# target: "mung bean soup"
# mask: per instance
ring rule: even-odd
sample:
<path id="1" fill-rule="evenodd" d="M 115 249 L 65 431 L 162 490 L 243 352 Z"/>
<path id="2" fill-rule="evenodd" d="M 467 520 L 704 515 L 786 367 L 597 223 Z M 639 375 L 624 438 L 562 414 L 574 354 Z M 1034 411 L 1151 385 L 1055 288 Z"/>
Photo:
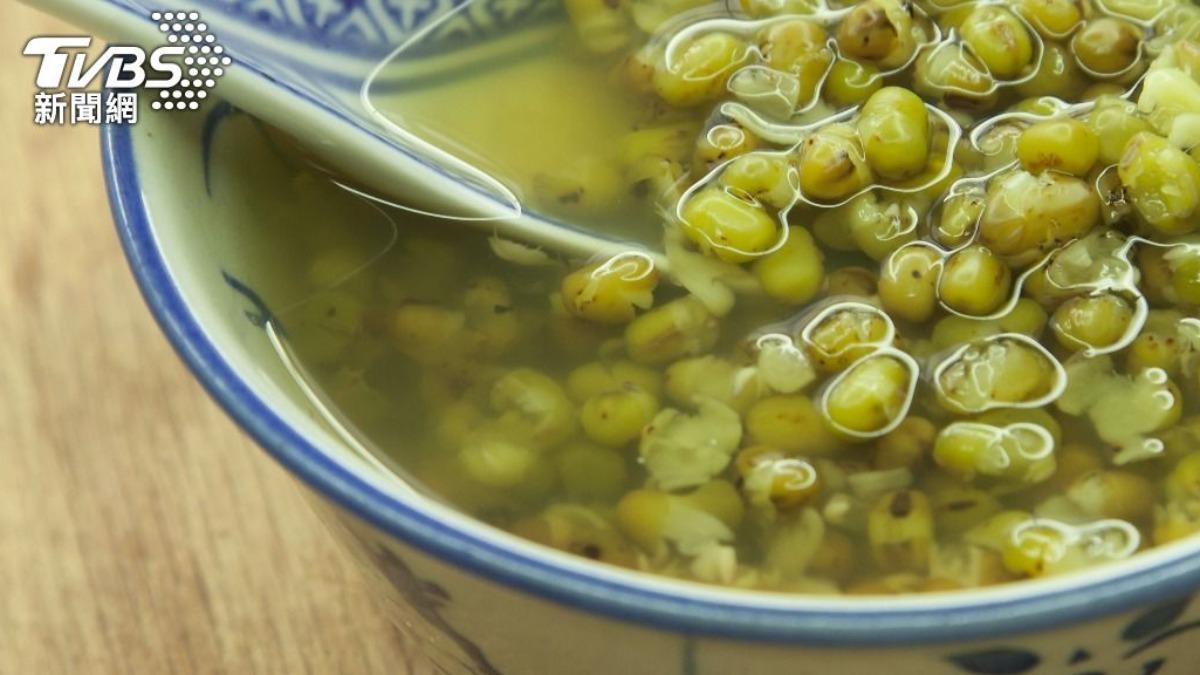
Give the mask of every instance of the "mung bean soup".
<path id="1" fill-rule="evenodd" d="M 526 204 L 663 251 L 669 271 L 640 245 L 605 259 L 573 260 L 461 226 L 396 212 L 398 241 L 371 264 L 357 270 L 346 247 L 314 247 L 308 269 L 310 300 L 279 315 L 293 355 L 365 440 L 420 485 L 470 514 L 532 541 L 606 563 L 710 584 L 809 594 L 893 594 L 973 588 L 1057 574 L 1117 561 L 1200 531 L 1200 10 L 1178 0 L 861 0 L 747 0 L 729 7 L 696 0 L 565 0 L 555 37 L 520 63 L 480 74 L 469 88 L 388 99 L 393 116 L 458 139 Z M 463 103 L 501 98 L 521 78 L 538 83 L 523 104 L 591 126 L 594 135 L 549 134 L 525 155 L 499 137 L 518 124 L 486 120 L 490 107 Z M 587 84 L 588 98 L 565 94 L 570 81 Z M 442 130 L 434 112 L 457 101 Z"/>

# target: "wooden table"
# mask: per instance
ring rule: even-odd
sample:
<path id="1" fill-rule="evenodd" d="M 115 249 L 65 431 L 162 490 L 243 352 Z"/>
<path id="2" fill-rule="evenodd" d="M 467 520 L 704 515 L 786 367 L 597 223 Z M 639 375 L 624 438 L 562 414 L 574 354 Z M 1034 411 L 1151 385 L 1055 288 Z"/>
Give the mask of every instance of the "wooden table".
<path id="1" fill-rule="evenodd" d="M 158 330 L 137 291 L 118 245 L 104 193 L 95 127 L 38 128 L 32 123 L 35 62 L 20 55 L 31 35 L 79 33 L 22 5 L 0 4 L 0 674 L 55 673 L 404 673 L 404 640 L 381 612 L 349 557 L 338 549 L 301 497 L 291 478 L 248 440 L 196 384 Z"/>

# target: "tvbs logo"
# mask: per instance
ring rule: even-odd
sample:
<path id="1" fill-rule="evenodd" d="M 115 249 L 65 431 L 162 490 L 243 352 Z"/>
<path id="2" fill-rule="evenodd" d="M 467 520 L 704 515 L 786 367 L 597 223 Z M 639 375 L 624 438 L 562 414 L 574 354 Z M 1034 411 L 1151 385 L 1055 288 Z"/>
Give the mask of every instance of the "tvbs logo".
<path id="1" fill-rule="evenodd" d="M 153 97 L 149 104 L 152 110 L 197 110 L 232 62 L 197 12 L 155 12 L 149 14 L 168 43 L 149 51 L 132 45 L 109 45 L 90 62 L 85 51 L 93 45 L 89 36 L 37 36 L 25 44 L 24 55 L 41 59 L 35 78 L 34 123 L 41 125 L 63 124 L 136 123 L 139 110 L 139 93 L 144 92 Z M 104 92 L 85 91 L 96 82 L 103 86 Z"/>

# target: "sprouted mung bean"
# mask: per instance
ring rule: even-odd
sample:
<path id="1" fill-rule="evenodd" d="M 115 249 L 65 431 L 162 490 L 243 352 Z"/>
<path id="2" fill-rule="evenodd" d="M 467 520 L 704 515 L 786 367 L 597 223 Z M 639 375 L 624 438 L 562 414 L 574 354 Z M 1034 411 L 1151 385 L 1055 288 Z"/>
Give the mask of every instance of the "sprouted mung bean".
<path id="1" fill-rule="evenodd" d="M 410 223 L 384 258 L 346 280 L 337 250 L 321 251 L 311 265 L 312 300 L 281 317 L 298 357 L 359 429 L 419 483 L 471 514 L 536 542 L 607 563 L 690 580 L 754 589 L 826 594 L 901 593 L 971 588 L 1066 572 L 1117 560 L 1200 531 L 1200 8 L 1186 1 L 995 0 L 991 2 L 746 0 L 732 10 L 695 1 L 565 0 L 567 36 L 518 72 L 587 73 L 591 144 L 558 145 L 553 132 L 528 163 L 500 175 L 536 209 L 541 205 L 645 242 L 660 241 L 672 270 L 660 271 L 640 247 L 608 259 L 574 260 L 461 230 Z M 578 106 L 565 92 L 551 91 L 537 104 Z M 493 91 L 477 78 L 475 98 L 512 84 L 499 70 Z M 398 101 L 398 118 L 432 109 Z"/>

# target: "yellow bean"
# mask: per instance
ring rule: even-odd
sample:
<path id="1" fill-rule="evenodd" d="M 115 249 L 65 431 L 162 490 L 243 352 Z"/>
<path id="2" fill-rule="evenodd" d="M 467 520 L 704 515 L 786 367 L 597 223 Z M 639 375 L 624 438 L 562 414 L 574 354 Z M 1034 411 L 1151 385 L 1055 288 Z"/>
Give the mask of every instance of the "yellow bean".
<path id="1" fill-rule="evenodd" d="M 511 437 L 526 441 L 528 446 L 539 450 L 557 445 L 571 436 L 575 429 L 575 408 L 560 385 L 553 379 L 538 371 L 528 368 L 515 368 L 496 380 L 490 391 L 490 401 L 493 409 L 499 414 L 498 423 Z"/>
<path id="2" fill-rule="evenodd" d="M 933 459 L 943 470 L 969 481 L 978 475 L 994 478 L 1008 484 L 1025 485 L 1041 482 L 1053 475 L 1056 469 L 1053 438 L 1039 425 L 1023 423 L 1000 426 L 981 421 L 977 422 L 955 422 L 944 428 L 938 436 L 933 449 Z"/>
<path id="3" fill-rule="evenodd" d="M 1148 246 L 1137 249 L 1137 266 L 1141 273 L 1139 288 L 1151 303 L 1159 306 L 1175 304 L 1179 299 L 1175 296 L 1173 285 L 1173 276 L 1169 262 L 1165 259 L 1166 249 L 1160 247 Z"/>
<path id="4" fill-rule="evenodd" d="M 930 553 L 934 535 L 932 514 L 928 498 L 920 491 L 906 490 L 888 494 L 880 498 L 871 509 L 868 518 L 868 539 L 875 562 L 880 568 L 890 571 L 907 571 L 920 573 L 928 571 Z"/>
<path id="5" fill-rule="evenodd" d="M 1182 502 L 1170 502 L 1155 512 L 1153 535 L 1153 544 L 1160 545 L 1182 539 L 1200 531 L 1200 501 L 1184 501 Z"/>
<path id="6" fill-rule="evenodd" d="M 812 99 L 817 87 L 833 59 L 833 54 L 826 44 L 828 37 L 824 29 L 816 22 L 803 18 L 795 18 L 775 23 L 762 32 L 759 41 L 759 49 L 768 68 L 794 75 L 799 83 L 798 101 L 803 103 Z"/>
<path id="7" fill-rule="evenodd" d="M 973 190 L 949 195 L 943 202 L 933 235 L 937 242 L 948 248 L 957 248 L 968 242 L 975 234 L 978 221 L 984 210 L 986 196 L 981 190 Z"/>
<path id="8" fill-rule="evenodd" d="M 1019 138 L 1017 150 L 1019 159 L 1027 172 L 1038 173 L 1050 169 L 1084 177 L 1089 172 L 1099 156 L 1099 138 L 1082 122 L 1071 117 L 1035 123 L 1024 131 Z"/>
<path id="9" fill-rule="evenodd" d="M 1164 484 L 1165 493 L 1168 500 L 1177 501 L 1195 500 L 1200 499 L 1200 452 L 1193 451 L 1179 461 L 1166 477 Z"/>
<path id="10" fill-rule="evenodd" d="M 459 460 L 468 476 L 484 485 L 501 488 L 511 488 L 523 482 L 537 460 L 537 453 L 527 446 L 498 438 L 481 436 L 468 438 L 460 449 Z"/>
<path id="11" fill-rule="evenodd" d="M 956 311 L 971 316 L 985 316 L 998 310 L 1010 297 L 1012 278 L 1010 270 L 985 246 L 973 245 L 956 252 L 944 262 L 938 285 L 938 296 L 945 305 Z"/>
<path id="12" fill-rule="evenodd" d="M 882 260 L 899 248 L 916 239 L 918 226 L 924 215 L 924 205 L 910 198 L 898 198 L 885 194 L 881 196 L 873 192 L 867 192 L 855 198 L 839 210 L 844 213 L 847 225 L 859 250 L 876 260 Z"/>
<path id="13" fill-rule="evenodd" d="M 699 37 L 675 51 L 670 59 L 666 58 L 656 67 L 652 78 L 654 89 L 665 102 L 678 106 L 692 106 L 714 99 L 724 92 L 727 80 L 748 59 L 749 51 L 744 41 L 732 34 L 713 32 Z"/>
<path id="14" fill-rule="evenodd" d="M 717 166 L 733 158 L 742 156 L 756 149 L 759 144 L 757 137 L 750 131 L 735 122 L 726 122 L 710 126 L 698 136 L 692 154 L 692 167 L 693 175 L 704 176 Z"/>
<path id="15" fill-rule="evenodd" d="M 698 400 L 706 398 L 718 401 L 736 410 L 745 410 L 760 394 L 754 383 L 742 381 L 739 377 L 741 368 L 726 358 L 710 355 L 677 360 L 666 369 L 663 380 L 665 393 L 669 399 L 680 406 L 694 407 Z"/>
<path id="16" fill-rule="evenodd" d="M 1132 23 L 1109 17 L 1099 17 L 1086 22 L 1072 38 L 1070 47 L 1081 65 L 1100 76 L 1109 76 L 1118 74 L 1132 66 L 1140 57 L 1142 46 L 1142 30 Z"/>
<path id="17" fill-rule="evenodd" d="M 878 291 L 882 307 L 892 316 L 902 320 L 920 323 L 932 318 L 938 307 L 938 288 L 942 262 L 941 254 L 928 246 L 905 246 L 893 252 L 891 256 L 882 263 Z"/>
<path id="18" fill-rule="evenodd" d="M 888 343 L 894 331 L 888 320 L 878 312 L 855 306 L 833 309 L 819 317 L 806 335 L 805 345 L 815 365 L 824 372 L 836 372 L 844 369 L 854 362 Z"/>
<path id="19" fill-rule="evenodd" d="M 1190 305 L 1200 305 L 1200 251 L 1190 251 L 1186 255 L 1182 255 L 1171 261 L 1172 285 L 1175 295 L 1181 304 Z"/>
<path id="20" fill-rule="evenodd" d="M 648 257 L 640 254 L 621 254 L 606 261 L 585 266 L 564 277 L 560 288 L 565 308 L 572 314 L 580 318 L 598 323 L 619 325 L 628 323 L 633 320 L 639 309 L 647 309 L 653 304 L 653 292 L 658 282 L 658 275 L 653 263 Z"/>
<path id="21" fill-rule="evenodd" d="M 681 213 L 683 231 L 698 247 L 725 261 L 739 263 L 754 259 L 777 243 L 780 228 L 775 218 L 771 215 L 754 199 L 727 189 L 707 187 L 692 195 L 683 206 Z"/>
<path id="22" fill-rule="evenodd" d="M 651 421 L 659 408 L 658 400 L 648 393 L 636 388 L 628 388 L 598 394 L 586 400 L 579 411 L 579 420 L 582 429 L 589 439 L 603 446 L 617 448 L 626 446 L 639 438 L 643 427 Z"/>
<path id="23" fill-rule="evenodd" d="M 654 490 L 638 489 L 625 494 L 618 503 L 616 509 L 616 520 L 619 528 L 627 537 L 644 550 L 653 551 L 661 544 L 671 510 L 671 495 Z"/>
<path id="24" fill-rule="evenodd" d="M 981 60 L 993 76 L 999 79 L 1012 79 L 1021 74 L 1032 62 L 1034 54 L 1033 41 L 1024 24 L 1011 11 L 995 5 L 979 5 L 964 19 L 959 29 L 964 41 Z"/>
<path id="25" fill-rule="evenodd" d="M 1137 336 L 1128 347 L 1125 356 L 1125 368 L 1127 372 L 1136 374 L 1148 368 L 1159 368 L 1170 376 L 1177 377 L 1181 366 L 1180 361 L 1183 351 L 1179 339 L 1173 334 L 1168 335 L 1146 331 Z"/>
<path id="26" fill-rule="evenodd" d="M 1001 511 L 1001 504 L 996 498 L 986 491 L 966 486 L 954 486 L 931 493 L 931 504 L 937 529 L 941 534 L 958 535 L 984 522 Z"/>
<path id="27" fill-rule="evenodd" d="M 1106 348 L 1115 344 L 1126 334 L 1133 319 L 1134 309 L 1128 301 L 1115 294 L 1106 293 L 1100 295 L 1076 297 L 1068 300 L 1058 307 L 1051 319 L 1051 327 L 1060 345 L 1069 351 Z"/>
<path id="28" fill-rule="evenodd" d="M 991 407 L 1025 403 L 1039 399 L 1053 390 L 1060 376 L 1051 359 L 1031 345 L 1012 337 L 987 337 L 973 343 L 952 355 L 952 361 L 941 369 L 936 381 L 938 399 L 948 410 L 961 413 L 981 412 Z"/>
<path id="29" fill-rule="evenodd" d="M 512 525 L 511 531 L 515 534 L 538 543 L 586 558 L 624 567 L 634 567 L 636 563 L 635 551 L 610 520 L 598 510 L 575 504 L 556 504 L 548 507 L 538 514 L 520 519 Z"/>
<path id="30" fill-rule="evenodd" d="M 833 65 L 825 82 L 823 92 L 828 100 L 838 106 L 848 106 L 860 104 L 866 100 L 882 86 L 882 77 L 877 66 L 852 60 L 839 58 Z"/>
<path id="31" fill-rule="evenodd" d="M 788 206 L 794 201 L 796 188 L 795 183 L 797 170 L 790 155 L 761 152 L 754 152 L 738 156 L 728 164 L 720 174 L 720 183 L 779 210 Z"/>
<path id="32" fill-rule="evenodd" d="M 1112 518 L 1135 522 L 1145 521 L 1152 515 L 1155 499 L 1155 489 L 1148 479 L 1131 472 L 1116 470 L 1100 470 L 1081 476 L 1067 489 L 1066 496 L 1092 518 Z"/>
<path id="33" fill-rule="evenodd" d="M 1098 140 L 1098 158 L 1106 165 L 1111 165 L 1119 162 L 1130 139 L 1139 132 L 1150 130 L 1149 124 L 1142 118 L 1137 115 L 1136 105 L 1116 95 L 1105 95 L 1097 98 L 1095 106 L 1087 119 L 1088 125 Z"/>
<path id="34" fill-rule="evenodd" d="M 1010 312 L 996 319 L 981 320 L 956 316 L 946 316 L 935 324 L 931 337 L 934 346 L 940 349 L 947 349 L 982 338 L 1006 332 L 1021 333 L 1036 338 L 1040 337 L 1048 320 L 1047 312 L 1036 302 L 1028 298 L 1020 298 Z"/>
<path id="35" fill-rule="evenodd" d="M 627 45 L 633 36 L 633 27 L 627 3 L 621 0 L 613 2 L 609 0 L 564 0 L 564 6 L 579 38 L 590 51 L 601 54 L 610 53 L 621 49 Z"/>
<path id="36" fill-rule="evenodd" d="M 820 292 L 825 280 L 823 255 L 810 233 L 802 227 L 794 226 L 788 228 L 788 240 L 779 248 L 754 262 L 753 271 L 767 294 L 775 300 L 788 304 L 798 305 L 808 303 Z"/>
<path id="37" fill-rule="evenodd" d="M 654 365 L 664 364 L 682 357 L 696 355 L 709 351 L 716 343 L 719 333 L 719 325 L 715 317 L 705 308 L 704 304 L 693 296 L 688 296 L 660 306 L 638 317 L 626 327 L 624 338 L 626 350 L 633 361 L 643 364 Z"/>
<path id="38" fill-rule="evenodd" d="M 873 465 L 877 470 L 884 470 L 904 467 L 916 470 L 924 463 L 932 449 L 937 430 L 933 423 L 926 418 L 909 415 L 893 430 L 876 441 Z"/>
<path id="39" fill-rule="evenodd" d="M 833 297 L 847 296 L 868 297 L 872 296 L 876 293 L 878 286 L 878 280 L 874 272 L 864 267 L 852 266 L 838 268 L 828 273 L 826 284 L 826 292 L 828 296 Z"/>
<path id="40" fill-rule="evenodd" d="M 1177 235 L 1190 233 L 1200 226 L 1200 165 L 1181 150 L 1173 146 L 1161 137 L 1149 132 L 1139 132 L 1129 140 L 1119 165 L 1119 175 L 1137 212 L 1146 223 L 1165 235 Z"/>
<path id="41" fill-rule="evenodd" d="M 606 392 L 634 388 L 643 390 L 656 398 L 660 396 L 662 388 L 662 378 L 656 371 L 628 361 L 615 360 L 613 361 L 597 361 L 584 364 L 571 371 L 567 376 L 566 385 L 570 397 L 577 403 L 582 403 L 592 397 Z"/>
<path id="42" fill-rule="evenodd" d="M 827 428 L 822 411 L 805 395 L 780 395 L 762 398 L 750 407 L 745 418 L 746 431 L 754 443 L 793 452 L 805 456 L 818 456 L 830 454 L 838 449 L 841 443 Z"/>
<path id="43" fill-rule="evenodd" d="M 863 105 L 858 118 L 857 125 L 867 161 L 876 173 L 887 179 L 903 179 L 918 173 L 925 167 L 930 148 L 929 127 L 929 117 L 923 101 L 915 93 L 900 87 L 886 87 L 874 93 Z"/>
<path id="44" fill-rule="evenodd" d="M 841 54 L 853 58 L 872 62 L 884 69 L 895 68 L 904 64 L 910 59 L 917 46 L 913 35 L 912 18 L 905 5 L 897 0 L 868 0 L 857 4 L 838 26 L 837 42 Z"/>
<path id="45" fill-rule="evenodd" d="M 1079 68 L 1074 57 L 1067 48 L 1055 42 L 1045 42 L 1041 61 L 1033 76 L 1017 84 L 1015 88 L 1020 95 L 1027 97 L 1054 96 L 1068 100 L 1074 98 L 1086 85 L 1086 78 Z"/>
<path id="46" fill-rule="evenodd" d="M 1067 35 L 1083 20 L 1086 3 L 1079 0 L 1016 0 L 1015 5 L 1019 13 L 1025 18 L 1046 38 L 1057 39 Z"/>
<path id="47" fill-rule="evenodd" d="M 810 199 L 821 201 L 836 201 L 851 196 L 871 183 L 872 177 L 857 131 L 849 125 L 836 123 L 823 127 L 804 141 L 799 166 L 799 185 L 803 194 Z"/>
<path id="48" fill-rule="evenodd" d="M 692 492 L 677 497 L 684 503 L 715 517 L 731 529 L 737 527 L 741 522 L 745 513 L 745 509 L 741 496 L 736 488 L 729 482 L 725 480 L 713 480 L 698 486 Z"/>
<path id="49" fill-rule="evenodd" d="M 979 222 L 979 241 L 1000 256 L 1015 256 L 1022 261 L 1038 257 L 1040 253 L 1084 235 L 1100 222 L 1100 203 L 1090 185 L 1082 179 L 1054 172 L 1047 172 L 1037 175 L 1022 171 L 1015 171 L 992 180 L 988 188 L 986 205 Z"/>
<path id="50" fill-rule="evenodd" d="M 835 429 L 863 435 L 876 435 L 894 425 L 907 412 L 911 382 L 914 375 L 906 364 L 892 355 L 884 354 L 870 357 L 854 365 L 833 383 L 823 399 L 824 410 Z"/>
<path id="51" fill-rule="evenodd" d="M 935 47 L 922 51 L 916 62 L 913 81 L 915 91 L 952 107 L 970 111 L 981 111 L 990 108 L 996 100 L 996 83 L 985 65 L 964 46 L 951 43 L 943 43 Z"/>
<path id="52" fill-rule="evenodd" d="M 745 448 L 739 452 L 734 461 L 735 467 L 741 479 L 742 489 L 748 496 L 753 505 L 760 494 L 778 509 L 790 509 L 802 506 L 813 501 L 822 491 L 823 483 L 817 469 L 808 461 L 769 446 L 758 445 Z"/>

